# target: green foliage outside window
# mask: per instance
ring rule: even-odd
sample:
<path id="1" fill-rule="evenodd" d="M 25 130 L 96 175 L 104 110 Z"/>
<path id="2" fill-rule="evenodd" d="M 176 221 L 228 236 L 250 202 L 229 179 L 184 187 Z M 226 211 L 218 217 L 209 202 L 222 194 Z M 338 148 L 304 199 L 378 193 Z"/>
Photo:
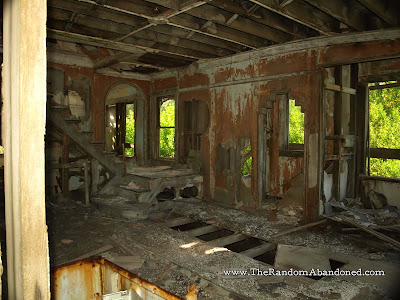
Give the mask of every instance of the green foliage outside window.
<path id="1" fill-rule="evenodd" d="M 161 105 L 160 110 L 160 157 L 170 158 L 174 158 L 175 148 L 175 128 L 162 128 L 165 127 L 175 127 L 175 100 L 167 100 Z"/>
<path id="2" fill-rule="evenodd" d="M 252 156 L 250 156 L 243 164 L 241 168 L 241 172 L 243 176 L 252 174 L 251 173 L 252 167 Z M 244 152 L 244 155 L 248 154 L 251 150 L 251 145 L 250 145 L 248 146 L 247 146 Z M 245 163 L 247 165 L 247 169 L 245 165 Z"/>
<path id="3" fill-rule="evenodd" d="M 400 87 L 394 87 L 396 88 L 391 88 L 371 90 L 369 93 L 370 131 L 370 148 L 385 148 L 400 149 Z M 372 176 L 380 176 L 400 178 L 400 160 L 371 158 L 370 163 L 371 164 L 370 171 Z"/>
<path id="4" fill-rule="evenodd" d="M 295 105 L 295 100 L 290 99 L 289 102 L 289 143 L 293 143 L 304 144 L 304 113 L 301 112 L 301 107 Z"/>
<path id="5" fill-rule="evenodd" d="M 125 148 L 125 155 L 130 156 L 134 156 L 134 152 L 135 134 L 135 127 L 134 108 L 134 104 L 126 104 L 126 131 L 125 142 L 131 144 L 131 148 Z"/>

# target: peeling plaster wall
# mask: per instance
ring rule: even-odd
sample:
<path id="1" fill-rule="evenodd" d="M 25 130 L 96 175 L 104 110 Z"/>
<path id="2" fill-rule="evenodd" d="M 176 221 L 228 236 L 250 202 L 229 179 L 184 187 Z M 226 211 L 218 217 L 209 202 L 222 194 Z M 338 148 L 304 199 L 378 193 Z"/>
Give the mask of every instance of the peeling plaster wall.
<path id="1" fill-rule="evenodd" d="M 392 181 L 380 180 L 376 178 L 369 179 L 364 179 L 360 182 L 362 183 L 363 194 L 368 196 L 371 191 L 384 195 L 386 198 L 388 205 L 395 206 L 400 210 L 400 199 L 398 195 L 400 194 L 400 181 Z M 367 206 L 370 203 L 366 202 Z M 365 198 L 364 201 L 367 201 Z"/>
<path id="2" fill-rule="evenodd" d="M 205 196 L 213 198 L 217 201 L 232 202 L 243 201 L 246 206 L 252 207 L 256 206 L 257 192 L 257 122 L 259 109 L 272 102 L 273 109 L 272 118 L 274 126 L 274 132 L 267 145 L 270 153 L 270 175 L 267 179 L 267 191 L 271 190 L 273 195 L 283 196 L 295 182 L 287 182 L 303 168 L 303 158 L 279 157 L 278 125 L 278 105 L 275 101 L 277 92 L 288 92 L 291 98 L 296 99 L 296 104 L 301 106 L 307 117 L 308 107 L 311 98 L 316 95 L 311 92 L 311 76 L 316 76 L 316 51 L 303 51 L 288 56 L 284 55 L 253 61 L 250 57 L 248 61 L 219 67 L 193 70 L 193 68 L 188 69 L 186 73 L 181 70 L 174 76 L 153 81 L 153 92 L 174 88 L 178 89 L 179 101 L 198 99 L 204 100 L 209 104 L 211 117 L 209 130 L 202 138 L 202 153 L 205 167 L 209 165 L 209 170 L 204 169 Z M 217 157 L 217 148 L 224 149 L 225 153 L 231 153 L 230 159 L 235 159 L 232 154 L 237 152 L 238 140 L 244 137 L 250 138 L 252 149 L 252 158 L 251 193 L 246 195 L 245 199 L 236 199 L 240 183 L 237 177 L 241 176 L 239 167 L 230 161 L 232 167 L 228 170 L 222 170 L 216 167 L 220 162 L 221 157 Z M 252 79 L 270 75 L 268 79 L 256 81 Z"/>
<path id="3" fill-rule="evenodd" d="M 91 88 L 90 92 L 91 96 L 90 105 L 90 111 L 89 120 L 91 120 L 89 125 L 85 126 L 85 130 L 89 130 L 94 132 L 92 140 L 104 142 L 105 138 L 105 98 L 108 91 L 114 84 L 123 82 L 137 85 L 144 93 L 146 101 L 145 105 L 149 106 L 150 92 L 150 81 L 121 78 L 103 75 L 101 74 L 96 74 L 92 68 L 74 66 L 52 63 L 48 63 L 48 67 L 64 71 L 65 75 L 65 87 L 68 87 L 69 82 L 71 82 L 87 79 L 91 81 Z M 146 120 L 149 120 L 149 116 L 147 116 Z"/>

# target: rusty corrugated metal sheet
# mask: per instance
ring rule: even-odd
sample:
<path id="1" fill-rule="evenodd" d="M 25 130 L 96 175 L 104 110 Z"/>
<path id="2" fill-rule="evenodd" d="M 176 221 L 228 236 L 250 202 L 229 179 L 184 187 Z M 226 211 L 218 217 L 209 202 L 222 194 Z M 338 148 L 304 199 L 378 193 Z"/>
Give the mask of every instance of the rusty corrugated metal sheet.
<path id="1" fill-rule="evenodd" d="M 52 271 L 52 299 L 61 300 L 101 299 L 101 296 L 110 293 L 128 289 L 132 289 L 144 300 L 158 300 L 162 299 L 175 300 L 183 299 L 151 283 L 128 271 L 110 262 L 103 258 L 97 257 L 93 257 L 72 263 L 59 266 Z"/>

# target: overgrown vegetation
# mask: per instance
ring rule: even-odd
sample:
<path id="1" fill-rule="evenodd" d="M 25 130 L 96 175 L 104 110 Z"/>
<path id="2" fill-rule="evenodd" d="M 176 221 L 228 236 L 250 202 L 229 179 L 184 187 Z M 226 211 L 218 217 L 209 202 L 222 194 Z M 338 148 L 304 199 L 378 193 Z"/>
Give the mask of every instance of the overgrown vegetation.
<path id="1" fill-rule="evenodd" d="M 251 173 L 252 167 L 252 156 L 250 156 L 243 164 L 241 168 L 241 172 L 243 176 L 252 174 Z M 251 152 L 251 145 L 247 146 L 244 152 L 244 156 Z"/>
<path id="2" fill-rule="evenodd" d="M 175 127 L 175 100 L 167 100 L 161 105 L 160 110 L 160 157 L 170 158 L 174 157 L 175 149 L 175 128 L 164 128 L 167 127 Z"/>
<path id="3" fill-rule="evenodd" d="M 134 108 L 134 104 L 126 104 L 126 131 L 125 142 L 131 144 L 131 148 L 126 148 L 125 151 L 125 155 L 130 156 L 134 156 L 134 152 L 135 134 L 135 127 Z"/>
<path id="4" fill-rule="evenodd" d="M 385 148 L 400 149 L 400 87 L 393 87 L 395 88 L 377 89 L 369 91 L 370 133 L 370 148 Z M 371 158 L 370 163 L 371 164 L 370 171 L 371 175 L 376 176 L 380 176 L 400 178 L 400 160 Z M 369 84 L 372 85 L 380 85 L 384 83 Z"/>
<path id="5" fill-rule="evenodd" d="M 301 112 L 301 107 L 295 105 L 295 100 L 290 99 L 289 102 L 289 143 L 293 143 L 304 144 L 304 113 Z"/>

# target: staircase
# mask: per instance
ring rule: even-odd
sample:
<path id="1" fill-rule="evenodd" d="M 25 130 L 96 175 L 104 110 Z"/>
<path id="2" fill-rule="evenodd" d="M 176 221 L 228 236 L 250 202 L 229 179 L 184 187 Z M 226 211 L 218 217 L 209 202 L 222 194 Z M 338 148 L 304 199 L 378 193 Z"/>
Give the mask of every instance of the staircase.
<path id="1" fill-rule="evenodd" d="M 115 176 L 121 176 L 123 173 L 123 162 L 115 162 L 115 152 L 108 152 L 104 151 L 104 143 L 90 140 L 92 132 L 82 131 L 79 127 L 80 120 L 71 114 L 70 109 L 66 106 L 52 105 L 48 105 L 47 116 L 47 138 L 52 137 L 51 141 L 63 144 L 66 135 L 72 143 L 65 151 L 63 163 L 51 167 L 59 167 L 64 171 L 66 169 L 73 168 L 79 166 L 70 161 L 81 159 L 88 161 L 90 160 L 93 164 L 97 163 L 101 165 L 108 174 L 107 176 L 109 180 Z M 67 176 L 63 177 L 62 181 L 64 181 L 62 189 L 64 194 L 67 193 L 69 177 L 75 173 L 67 171 Z M 69 153 L 73 154 L 78 158 L 70 159 Z M 92 186 L 92 191 L 97 191 L 97 186 Z M 97 174 L 92 174 L 92 180 L 96 175 Z M 92 165 L 92 171 L 94 169 Z"/>

